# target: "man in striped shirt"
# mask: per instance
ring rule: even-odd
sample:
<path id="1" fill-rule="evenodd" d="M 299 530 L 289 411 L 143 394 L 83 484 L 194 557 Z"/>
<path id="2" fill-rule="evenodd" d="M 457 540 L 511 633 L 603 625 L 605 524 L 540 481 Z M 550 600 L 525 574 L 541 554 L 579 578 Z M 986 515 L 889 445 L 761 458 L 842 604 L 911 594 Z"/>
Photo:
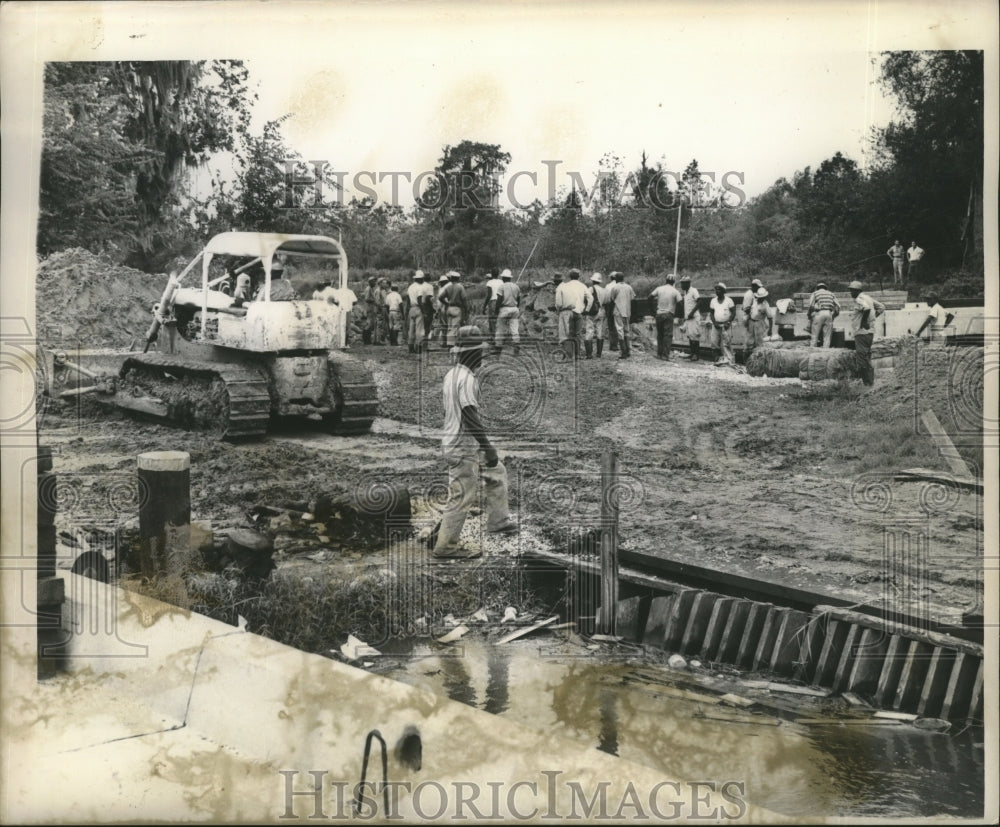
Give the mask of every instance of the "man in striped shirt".
<path id="1" fill-rule="evenodd" d="M 810 299 L 807 315 L 810 320 L 812 333 L 811 342 L 812 347 L 831 347 L 833 327 L 833 321 L 840 313 L 840 305 L 834 294 L 828 290 L 825 282 L 819 282 Z"/>

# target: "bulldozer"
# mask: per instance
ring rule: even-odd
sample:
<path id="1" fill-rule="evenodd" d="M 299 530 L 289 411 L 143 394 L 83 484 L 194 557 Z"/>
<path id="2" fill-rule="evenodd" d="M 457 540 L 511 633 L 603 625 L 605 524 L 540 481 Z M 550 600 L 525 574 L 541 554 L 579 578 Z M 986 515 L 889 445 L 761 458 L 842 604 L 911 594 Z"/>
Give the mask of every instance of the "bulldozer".
<path id="1" fill-rule="evenodd" d="M 153 317 L 142 350 L 123 353 L 45 353 L 46 393 L 63 398 L 92 392 L 114 406 L 169 421 L 185 428 L 214 431 L 227 440 L 262 436 L 275 419 L 307 416 L 333 434 L 367 433 L 379 407 L 375 385 L 365 366 L 342 351 L 346 342 L 346 313 L 331 301 L 299 299 L 287 280 L 280 277 L 284 261 L 308 260 L 337 271 L 331 283 L 345 289 L 349 262 L 340 241 L 324 236 L 250 232 L 228 232 L 216 235 L 179 275 L 171 274 L 159 302 L 153 308 Z M 212 261 L 249 261 L 218 276 L 212 272 Z M 183 286 L 184 279 L 200 265 L 201 288 Z M 256 290 L 247 290 L 250 272 L 256 274 Z M 234 291 L 233 278 L 243 283 Z"/>

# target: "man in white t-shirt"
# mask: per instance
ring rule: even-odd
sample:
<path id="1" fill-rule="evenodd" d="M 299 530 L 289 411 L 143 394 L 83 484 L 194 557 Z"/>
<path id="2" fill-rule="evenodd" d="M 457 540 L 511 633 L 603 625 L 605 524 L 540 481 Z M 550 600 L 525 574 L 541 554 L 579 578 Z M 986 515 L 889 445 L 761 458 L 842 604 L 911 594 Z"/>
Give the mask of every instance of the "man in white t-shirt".
<path id="1" fill-rule="evenodd" d="M 492 313 L 496 319 L 494 339 L 494 352 L 499 356 L 505 343 L 510 342 L 513 347 L 513 355 L 519 355 L 519 349 L 520 327 L 519 323 L 521 294 L 518 285 L 514 283 L 512 273 L 508 268 L 501 273 L 501 284 L 497 291 L 492 307 Z"/>
<path id="2" fill-rule="evenodd" d="M 920 261 L 921 261 L 925 251 L 917 245 L 916 241 L 911 241 L 911 246 L 906 250 L 907 260 L 907 278 L 912 282 L 917 273 Z"/>
<path id="3" fill-rule="evenodd" d="M 559 314 L 559 342 L 565 348 L 567 357 L 574 360 L 578 358 L 583 332 L 583 315 L 589 308 L 591 297 L 586 287 L 580 280 L 580 271 L 574 268 L 569 271 L 567 281 L 560 284 L 555 293 L 555 304 Z"/>
<path id="4" fill-rule="evenodd" d="M 486 522 L 485 530 L 490 533 L 515 533 L 518 525 L 509 516 L 507 473 L 485 431 L 480 412 L 480 385 L 475 373 L 480 368 L 487 341 L 477 326 L 462 326 L 457 333 L 455 346 L 450 349 L 458 363 L 444 376 L 443 395 L 445 417 L 441 450 L 448 467 L 449 491 L 440 522 L 433 535 L 433 557 L 440 559 L 467 559 L 481 556 L 481 549 L 467 549 L 458 543 L 468 511 L 478 503 L 478 482 L 481 477 L 484 485 L 483 510 Z"/>
<path id="5" fill-rule="evenodd" d="M 946 329 L 954 316 L 948 313 L 940 303 L 939 298 L 936 294 L 928 294 L 927 303 L 929 307 L 928 315 L 919 329 L 914 333 L 918 339 L 927 328 L 927 342 L 943 342 L 946 335 Z"/>
<path id="6" fill-rule="evenodd" d="M 415 353 L 421 350 L 427 337 L 426 321 L 433 315 L 432 305 L 434 298 L 433 287 L 425 281 L 425 273 L 421 270 L 416 270 L 413 276 L 413 282 L 407 289 L 407 337 L 408 349 L 410 353 Z"/>
<path id="7" fill-rule="evenodd" d="M 731 327 L 736 308 L 732 299 L 726 294 L 727 288 L 724 283 L 720 282 L 715 285 L 715 294 L 710 303 L 711 334 L 710 341 L 711 345 L 717 352 L 716 365 L 735 364 L 735 359 L 732 348 Z"/>
<path id="8" fill-rule="evenodd" d="M 388 291 L 385 296 L 385 303 L 388 319 L 389 345 L 394 346 L 399 345 L 399 334 L 403 327 L 403 316 L 402 312 L 403 302 L 403 298 L 397 290 L 394 284 L 389 284 Z"/>
<path id="9" fill-rule="evenodd" d="M 489 270 L 487 273 L 488 278 L 485 283 L 486 289 L 486 294 L 481 312 L 487 315 L 489 327 L 489 335 L 491 339 L 495 336 L 497 324 L 498 314 L 496 310 L 496 299 L 499 297 L 500 289 L 503 283 L 502 278 L 495 275 L 495 270 Z M 509 273 L 509 270 L 504 270 L 504 273 Z"/>

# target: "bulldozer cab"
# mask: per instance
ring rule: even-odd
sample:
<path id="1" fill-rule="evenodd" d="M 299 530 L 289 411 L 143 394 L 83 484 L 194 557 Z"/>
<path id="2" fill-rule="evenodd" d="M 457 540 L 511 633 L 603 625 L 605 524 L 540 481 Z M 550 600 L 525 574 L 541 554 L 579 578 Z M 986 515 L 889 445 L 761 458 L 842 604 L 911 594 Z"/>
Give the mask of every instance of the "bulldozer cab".
<path id="1" fill-rule="evenodd" d="M 337 306 L 326 302 L 296 298 L 288 282 L 280 278 L 281 258 L 333 262 L 338 270 L 331 282 L 346 288 L 348 269 L 346 252 L 338 241 L 324 236 L 247 232 L 227 232 L 213 237 L 200 254 L 176 280 L 177 286 L 169 302 L 179 321 L 186 316 L 195 322 L 186 326 L 196 340 L 224 347 L 260 352 L 299 350 L 341 349 L 344 345 L 346 332 L 343 314 Z M 263 280 L 252 299 L 245 302 L 221 288 L 234 273 L 238 274 L 257 267 L 263 274 Z M 250 259 L 247 263 L 217 279 L 211 276 L 212 261 L 217 255 Z M 179 283 L 201 259 L 202 283 L 200 289 L 179 287 Z"/>

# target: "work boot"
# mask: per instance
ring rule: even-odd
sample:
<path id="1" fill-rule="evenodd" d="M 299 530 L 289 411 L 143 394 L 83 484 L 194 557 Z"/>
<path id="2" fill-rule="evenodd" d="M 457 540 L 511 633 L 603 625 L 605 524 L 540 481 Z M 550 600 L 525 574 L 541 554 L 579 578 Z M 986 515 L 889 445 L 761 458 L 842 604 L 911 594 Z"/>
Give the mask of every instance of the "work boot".
<path id="1" fill-rule="evenodd" d="M 593 341 L 586 341 L 584 344 L 585 348 L 586 358 L 588 360 L 593 358 Z"/>
<path id="2" fill-rule="evenodd" d="M 599 338 L 596 342 L 596 357 L 601 359 L 603 348 L 604 340 Z"/>

